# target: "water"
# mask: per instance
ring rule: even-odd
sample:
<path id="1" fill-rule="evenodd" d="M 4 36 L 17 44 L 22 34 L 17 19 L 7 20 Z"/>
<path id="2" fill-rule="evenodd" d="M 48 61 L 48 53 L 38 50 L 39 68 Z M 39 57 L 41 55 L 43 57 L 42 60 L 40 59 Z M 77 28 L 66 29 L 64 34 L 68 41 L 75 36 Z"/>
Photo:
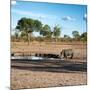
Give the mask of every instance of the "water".
<path id="1" fill-rule="evenodd" d="M 39 57 L 31 56 L 31 59 L 36 60 L 43 60 L 44 58 L 43 57 Z"/>
<path id="2" fill-rule="evenodd" d="M 12 56 L 11 59 L 26 59 L 30 60 L 28 59 L 33 60 L 42 60 L 46 59 L 42 57 L 30 56 Z"/>
<path id="3" fill-rule="evenodd" d="M 54 58 L 50 58 L 42 57 L 30 56 L 11 56 L 11 59 L 15 59 L 24 60 L 61 60 L 58 58 L 59 59 Z M 62 60 L 63 60 L 63 59 L 62 58 Z"/>

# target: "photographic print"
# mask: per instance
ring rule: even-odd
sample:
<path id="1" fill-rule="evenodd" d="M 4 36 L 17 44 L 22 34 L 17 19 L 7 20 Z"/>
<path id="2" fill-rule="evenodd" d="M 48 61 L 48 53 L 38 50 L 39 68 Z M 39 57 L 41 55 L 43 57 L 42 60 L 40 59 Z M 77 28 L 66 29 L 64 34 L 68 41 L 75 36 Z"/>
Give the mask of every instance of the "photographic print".
<path id="1" fill-rule="evenodd" d="M 11 88 L 12 90 L 27 89 L 38 88 L 59 87 L 72 86 L 87 85 L 87 5 L 68 4 L 56 3 L 41 2 L 29 1 L 18 1 L 12 0 L 11 3 Z"/>

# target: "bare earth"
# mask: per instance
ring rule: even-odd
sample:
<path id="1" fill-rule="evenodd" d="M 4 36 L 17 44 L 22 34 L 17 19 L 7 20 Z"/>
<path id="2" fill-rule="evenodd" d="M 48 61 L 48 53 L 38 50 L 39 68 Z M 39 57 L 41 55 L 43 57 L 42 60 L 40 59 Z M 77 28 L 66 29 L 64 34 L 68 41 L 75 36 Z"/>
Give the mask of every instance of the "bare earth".
<path id="1" fill-rule="evenodd" d="M 22 89 L 29 88 L 51 87 L 67 86 L 80 85 L 86 85 L 87 83 L 87 62 L 86 57 L 85 59 L 86 55 L 86 52 L 80 52 L 82 51 L 86 51 L 86 46 L 82 45 L 81 48 L 83 49 L 80 49 L 80 46 L 73 46 L 73 50 L 74 49 L 79 53 L 80 57 L 80 58 L 76 59 L 69 60 L 69 58 L 66 62 L 66 60 L 56 60 L 58 59 L 53 60 L 49 60 L 39 61 L 41 60 L 36 61 L 28 60 L 30 61 L 26 60 L 12 60 L 11 63 L 11 89 L 14 90 L 18 90 L 22 88 Z M 13 44 L 16 45 L 11 47 L 14 47 L 10 49 L 13 51 L 18 51 L 18 49 L 21 46 Z M 62 49 L 57 47 L 61 47 L 63 46 L 58 46 L 58 45 L 57 44 L 56 49 Z M 26 49 L 29 50 L 33 50 L 32 48 L 35 46 L 31 46 L 30 49 Z M 51 48 L 53 47 L 54 47 L 52 44 Z M 81 58 L 81 55 L 83 56 L 85 56 Z M 25 50 L 25 46 L 23 46 L 24 48 Z M 41 47 L 43 50 L 45 47 L 44 48 Z M 16 49 L 14 48 L 17 47 Z M 54 51 L 56 52 L 55 49 Z M 49 48 L 48 46 L 47 48 Z M 22 50 L 21 48 L 20 50 Z M 35 50 L 37 50 L 36 48 Z M 49 49 L 51 50 L 53 49 Z"/>

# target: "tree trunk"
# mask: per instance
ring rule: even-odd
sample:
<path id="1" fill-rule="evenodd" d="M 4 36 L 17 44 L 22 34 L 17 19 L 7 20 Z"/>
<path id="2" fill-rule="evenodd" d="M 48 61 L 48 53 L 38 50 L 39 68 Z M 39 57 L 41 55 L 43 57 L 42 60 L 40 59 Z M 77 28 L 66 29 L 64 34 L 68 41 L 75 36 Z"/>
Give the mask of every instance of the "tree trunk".
<path id="1" fill-rule="evenodd" d="M 57 37 L 55 37 L 55 42 L 57 42 Z"/>
<path id="2" fill-rule="evenodd" d="M 31 33 L 28 33 L 28 45 L 30 45 L 31 39 Z"/>

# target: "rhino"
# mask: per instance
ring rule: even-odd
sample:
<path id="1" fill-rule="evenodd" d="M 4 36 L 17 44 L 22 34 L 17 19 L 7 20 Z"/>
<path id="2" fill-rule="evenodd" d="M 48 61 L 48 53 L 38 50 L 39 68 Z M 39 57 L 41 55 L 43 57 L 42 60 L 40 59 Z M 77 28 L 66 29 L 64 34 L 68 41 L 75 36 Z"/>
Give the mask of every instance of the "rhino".
<path id="1" fill-rule="evenodd" d="M 60 58 L 66 58 L 67 59 L 68 58 L 72 59 L 74 54 L 74 51 L 71 49 L 63 49 L 60 54 Z"/>

